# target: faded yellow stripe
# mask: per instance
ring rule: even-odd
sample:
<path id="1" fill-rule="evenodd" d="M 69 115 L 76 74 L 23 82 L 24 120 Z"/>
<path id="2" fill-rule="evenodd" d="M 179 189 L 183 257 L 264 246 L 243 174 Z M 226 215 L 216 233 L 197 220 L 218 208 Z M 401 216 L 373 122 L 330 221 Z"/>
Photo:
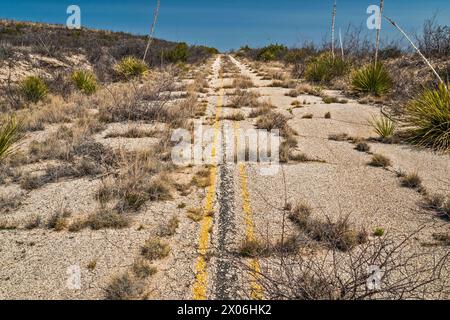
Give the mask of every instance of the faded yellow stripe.
<path id="1" fill-rule="evenodd" d="M 247 241 L 255 241 L 254 228 L 253 213 L 251 209 L 250 198 L 248 187 L 248 179 L 246 171 L 246 167 L 245 163 L 238 163 L 241 186 L 241 196 L 243 204 L 244 218 L 246 229 L 245 231 L 246 235 Z M 263 290 L 258 281 L 259 276 L 261 273 L 260 265 L 258 259 L 255 258 L 250 260 L 249 265 L 251 272 L 250 286 L 251 292 L 251 298 L 255 300 L 260 300 L 264 299 Z M 234 125 L 236 140 L 236 150 L 239 151 L 239 136 L 237 133 L 237 129 L 240 127 L 236 121 Z"/>
<path id="2" fill-rule="evenodd" d="M 223 97 L 224 93 L 223 86 L 223 79 L 220 73 L 221 83 L 221 87 L 217 103 L 214 127 L 214 137 L 212 150 L 213 164 L 210 169 L 210 184 L 207 189 L 207 193 L 203 209 L 203 215 L 204 217 L 201 222 L 198 249 L 199 254 L 195 268 L 196 276 L 195 282 L 193 288 L 193 292 L 194 300 L 206 300 L 207 298 L 208 273 L 206 256 L 209 245 L 210 237 L 210 232 L 213 222 L 213 217 L 211 214 L 214 208 L 214 202 L 216 190 L 217 170 L 217 161 L 216 157 L 217 151 L 217 146 L 220 130 L 220 120 L 223 103 Z"/>

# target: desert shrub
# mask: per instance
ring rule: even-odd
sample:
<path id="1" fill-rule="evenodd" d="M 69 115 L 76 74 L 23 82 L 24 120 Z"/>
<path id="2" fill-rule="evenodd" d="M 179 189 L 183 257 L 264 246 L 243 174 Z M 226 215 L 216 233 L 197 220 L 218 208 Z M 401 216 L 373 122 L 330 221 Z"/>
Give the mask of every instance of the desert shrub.
<path id="1" fill-rule="evenodd" d="M 141 254 L 147 259 L 151 261 L 160 259 L 164 258 L 168 256 L 170 252 L 170 248 L 168 244 L 161 241 L 161 240 L 154 238 L 147 240 L 141 249 Z"/>
<path id="2" fill-rule="evenodd" d="M 260 117 L 257 121 L 256 125 L 258 129 L 264 129 L 270 131 L 274 129 L 277 129 L 281 131 L 285 129 L 287 125 L 287 121 L 288 119 L 283 115 L 279 113 L 272 112 L 268 112 Z"/>
<path id="3" fill-rule="evenodd" d="M 369 152 L 370 150 L 370 146 L 365 142 L 358 142 L 355 147 L 356 150 L 362 152 Z"/>
<path id="4" fill-rule="evenodd" d="M 436 89 L 426 89 L 416 98 L 407 105 L 405 112 L 405 125 L 411 129 L 408 129 L 409 141 L 419 146 L 431 147 L 437 150 L 445 152 L 450 151 L 450 88 L 446 85 L 442 84 Z"/>
<path id="5" fill-rule="evenodd" d="M 112 210 L 103 209 L 99 211 L 88 216 L 85 222 L 85 227 L 89 227 L 93 230 L 108 229 L 120 229 L 128 227 L 130 223 L 130 219 L 124 215 Z"/>
<path id="6" fill-rule="evenodd" d="M 149 262 L 141 258 L 139 259 L 138 259 L 133 263 L 132 270 L 135 276 L 141 279 L 144 279 L 157 273 L 157 268 L 152 266 Z"/>
<path id="7" fill-rule="evenodd" d="M 185 43 L 180 43 L 175 46 L 175 48 L 165 54 L 165 56 L 166 60 L 172 63 L 185 62 L 187 62 L 189 54 L 189 48 L 187 44 Z"/>
<path id="8" fill-rule="evenodd" d="M 329 82 L 335 78 L 343 75 L 348 71 L 348 66 L 346 62 L 339 57 L 334 57 L 329 53 L 323 53 L 317 57 L 312 59 L 307 65 L 305 72 L 305 77 L 308 81 L 315 82 L 325 83 Z"/>
<path id="9" fill-rule="evenodd" d="M 354 90 L 358 92 L 363 93 L 371 94 L 377 96 L 381 96 L 385 94 L 390 90 L 393 85 L 392 79 L 382 63 L 370 64 L 365 66 L 360 69 L 355 71 L 352 76 L 352 86 Z"/>
<path id="10" fill-rule="evenodd" d="M 20 91 L 21 93 L 27 101 L 37 103 L 45 97 L 48 92 L 48 88 L 46 84 L 40 77 L 34 76 L 29 76 L 22 81 L 20 85 Z"/>
<path id="11" fill-rule="evenodd" d="M 88 71 L 80 70 L 76 71 L 74 71 L 71 76 L 71 78 L 78 90 L 79 90 L 85 94 L 89 95 L 93 93 L 97 90 L 97 82 L 94 74 Z"/>
<path id="12" fill-rule="evenodd" d="M 145 75 L 148 71 L 148 67 L 146 63 L 132 56 L 123 58 L 120 62 L 115 65 L 115 72 L 117 76 L 121 79 L 129 79 Z"/>
<path id="13" fill-rule="evenodd" d="M 422 181 L 418 174 L 419 173 L 413 172 L 415 173 L 406 174 L 401 176 L 401 185 L 404 187 L 414 189 L 422 189 Z"/>
<path id="14" fill-rule="evenodd" d="M 142 283 L 133 278 L 128 272 L 122 275 L 115 277 L 111 282 L 105 289 L 105 300 L 128 300 L 137 299 L 142 292 L 143 288 Z"/>
<path id="15" fill-rule="evenodd" d="M 271 61 L 275 60 L 280 59 L 286 54 L 288 50 L 286 46 L 276 44 L 272 44 L 270 45 L 260 49 L 258 54 L 257 55 L 257 60 L 266 61 Z"/>
<path id="16" fill-rule="evenodd" d="M 395 127 L 395 123 L 387 117 L 383 116 L 379 118 L 373 116 L 371 120 L 369 120 L 369 123 L 382 140 L 386 140 L 390 138 L 394 135 Z"/>
<path id="17" fill-rule="evenodd" d="M 261 242 L 257 240 L 253 240 L 247 239 L 243 241 L 242 241 L 239 248 L 239 252 L 242 257 L 251 258 L 253 258 L 267 254 L 268 250 L 269 250 L 268 246 Z"/>
<path id="18" fill-rule="evenodd" d="M 14 143 L 20 139 L 20 125 L 14 118 L 10 118 L 2 121 L 0 125 L 0 163 L 5 157 L 11 153 L 11 149 Z"/>
<path id="19" fill-rule="evenodd" d="M 371 161 L 369 163 L 370 166 L 376 167 L 380 167 L 385 168 L 391 165 L 391 163 L 390 159 L 382 155 L 378 154 L 374 154 L 372 157 Z"/>
<path id="20" fill-rule="evenodd" d="M 312 210 L 310 206 L 305 204 L 297 204 L 291 211 L 289 215 L 289 219 L 294 223 L 300 227 L 302 228 L 306 228 L 308 221 L 309 221 Z"/>

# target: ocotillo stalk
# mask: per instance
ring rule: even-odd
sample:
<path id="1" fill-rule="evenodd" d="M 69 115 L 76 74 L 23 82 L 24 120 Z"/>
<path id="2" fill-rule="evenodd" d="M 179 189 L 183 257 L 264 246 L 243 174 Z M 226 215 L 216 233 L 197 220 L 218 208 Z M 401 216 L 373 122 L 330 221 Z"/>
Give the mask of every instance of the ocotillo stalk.
<path id="1" fill-rule="evenodd" d="M 392 25 L 398 29 L 409 42 L 412 46 L 418 53 L 431 69 L 441 83 L 445 83 L 435 69 L 428 60 L 422 53 L 419 49 L 410 38 L 406 33 L 396 22 L 391 19 L 387 17 L 385 17 Z"/>
<path id="2" fill-rule="evenodd" d="M 150 31 L 149 38 L 145 51 L 143 58 L 143 62 L 145 62 L 146 57 L 151 44 L 153 40 L 153 38 L 155 27 L 156 25 L 159 12 L 160 4 L 160 0 L 157 0 L 157 5 L 154 12 L 153 22 Z"/>
<path id="3" fill-rule="evenodd" d="M 342 60 L 344 60 L 344 53 L 343 42 L 342 38 L 341 29 L 339 29 L 339 34 L 340 44 L 341 50 Z"/>
<path id="4" fill-rule="evenodd" d="M 333 58 L 335 55 L 335 27 L 336 11 L 336 0 L 334 2 L 332 17 L 332 52 Z"/>
<path id="5" fill-rule="evenodd" d="M 380 0 L 380 13 L 377 23 L 378 23 L 377 28 L 376 44 L 375 59 L 375 65 L 377 64 L 378 60 L 378 56 L 380 44 L 380 37 L 382 21 L 383 12 L 384 4 L 384 0 Z"/>

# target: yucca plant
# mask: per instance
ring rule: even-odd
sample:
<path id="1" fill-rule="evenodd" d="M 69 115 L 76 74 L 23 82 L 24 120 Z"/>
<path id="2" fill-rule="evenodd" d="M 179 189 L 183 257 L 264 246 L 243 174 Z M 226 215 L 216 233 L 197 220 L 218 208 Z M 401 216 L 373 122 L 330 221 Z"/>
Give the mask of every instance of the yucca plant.
<path id="1" fill-rule="evenodd" d="M 5 157 L 11 153 L 12 145 L 20 139 L 20 124 L 13 118 L 9 118 L 11 119 L 1 120 L 0 129 L 0 163 Z"/>
<path id="2" fill-rule="evenodd" d="M 348 71 L 348 65 L 342 58 L 333 56 L 334 55 L 328 52 L 320 55 L 309 62 L 306 67 L 305 76 L 308 81 L 315 82 L 319 82 L 324 83 L 329 82 L 335 78 L 343 75 Z"/>
<path id="3" fill-rule="evenodd" d="M 352 86 L 355 91 L 363 93 L 371 94 L 377 96 L 381 96 L 387 93 L 393 86 L 393 82 L 391 77 L 384 67 L 382 63 L 376 63 L 367 65 L 360 69 L 355 71 L 352 76 Z"/>
<path id="4" fill-rule="evenodd" d="M 48 88 L 46 84 L 40 77 L 34 76 L 29 76 L 23 80 L 20 85 L 20 91 L 24 97 L 27 101 L 36 103 L 44 98 L 48 92 Z"/>
<path id="5" fill-rule="evenodd" d="M 79 90 L 85 94 L 89 95 L 93 93 L 97 90 L 97 81 L 95 75 L 91 72 L 90 71 L 78 70 L 79 71 L 74 71 L 71 76 L 71 78 L 78 90 Z"/>
<path id="6" fill-rule="evenodd" d="M 394 135 L 395 127 L 395 123 L 391 120 L 385 116 L 377 117 L 373 116 L 371 120 L 369 120 L 369 124 L 373 127 L 374 131 L 384 140 L 386 140 L 390 138 Z"/>
<path id="7" fill-rule="evenodd" d="M 115 65 L 115 71 L 118 77 L 124 79 L 128 79 L 137 77 L 145 75 L 148 71 L 148 67 L 146 63 L 134 57 L 124 57 L 120 62 Z"/>
<path id="8" fill-rule="evenodd" d="M 450 152 L 450 95 L 449 86 L 445 84 L 441 84 L 435 89 L 427 88 L 416 98 L 407 105 L 406 110 L 405 124 L 408 128 L 409 138 L 411 142 L 417 145 L 431 147 L 439 151 Z"/>

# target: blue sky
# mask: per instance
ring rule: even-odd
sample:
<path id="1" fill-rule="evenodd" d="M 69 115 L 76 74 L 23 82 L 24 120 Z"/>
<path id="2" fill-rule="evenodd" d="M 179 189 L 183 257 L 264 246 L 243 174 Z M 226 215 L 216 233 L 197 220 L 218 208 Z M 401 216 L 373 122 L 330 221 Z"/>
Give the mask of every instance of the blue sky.
<path id="1" fill-rule="evenodd" d="M 305 41 L 313 41 L 319 43 L 329 31 L 331 18 L 332 0 L 175 0 L 161 0 L 161 10 L 156 32 L 156 37 L 169 40 L 184 41 L 194 44 L 204 44 L 226 50 L 248 44 L 252 46 L 260 46 L 273 42 L 283 43 L 289 46 L 299 45 Z M 1 0 L 0 13 L 1 18 L 58 23 L 65 23 L 67 16 L 66 11 L 67 5 L 74 4 L 81 6 L 83 26 L 142 34 L 148 32 L 156 0 L 21 0 L 8 1 Z M 386 15 L 392 17 L 409 32 L 418 31 L 424 20 L 436 13 L 439 23 L 450 25 L 450 0 L 386 0 Z M 349 23 L 359 26 L 364 25 L 367 18 L 366 9 L 371 4 L 377 4 L 379 0 L 338 0 L 337 26 L 345 30 Z M 387 24 L 384 34 L 394 38 L 399 35 Z"/>

